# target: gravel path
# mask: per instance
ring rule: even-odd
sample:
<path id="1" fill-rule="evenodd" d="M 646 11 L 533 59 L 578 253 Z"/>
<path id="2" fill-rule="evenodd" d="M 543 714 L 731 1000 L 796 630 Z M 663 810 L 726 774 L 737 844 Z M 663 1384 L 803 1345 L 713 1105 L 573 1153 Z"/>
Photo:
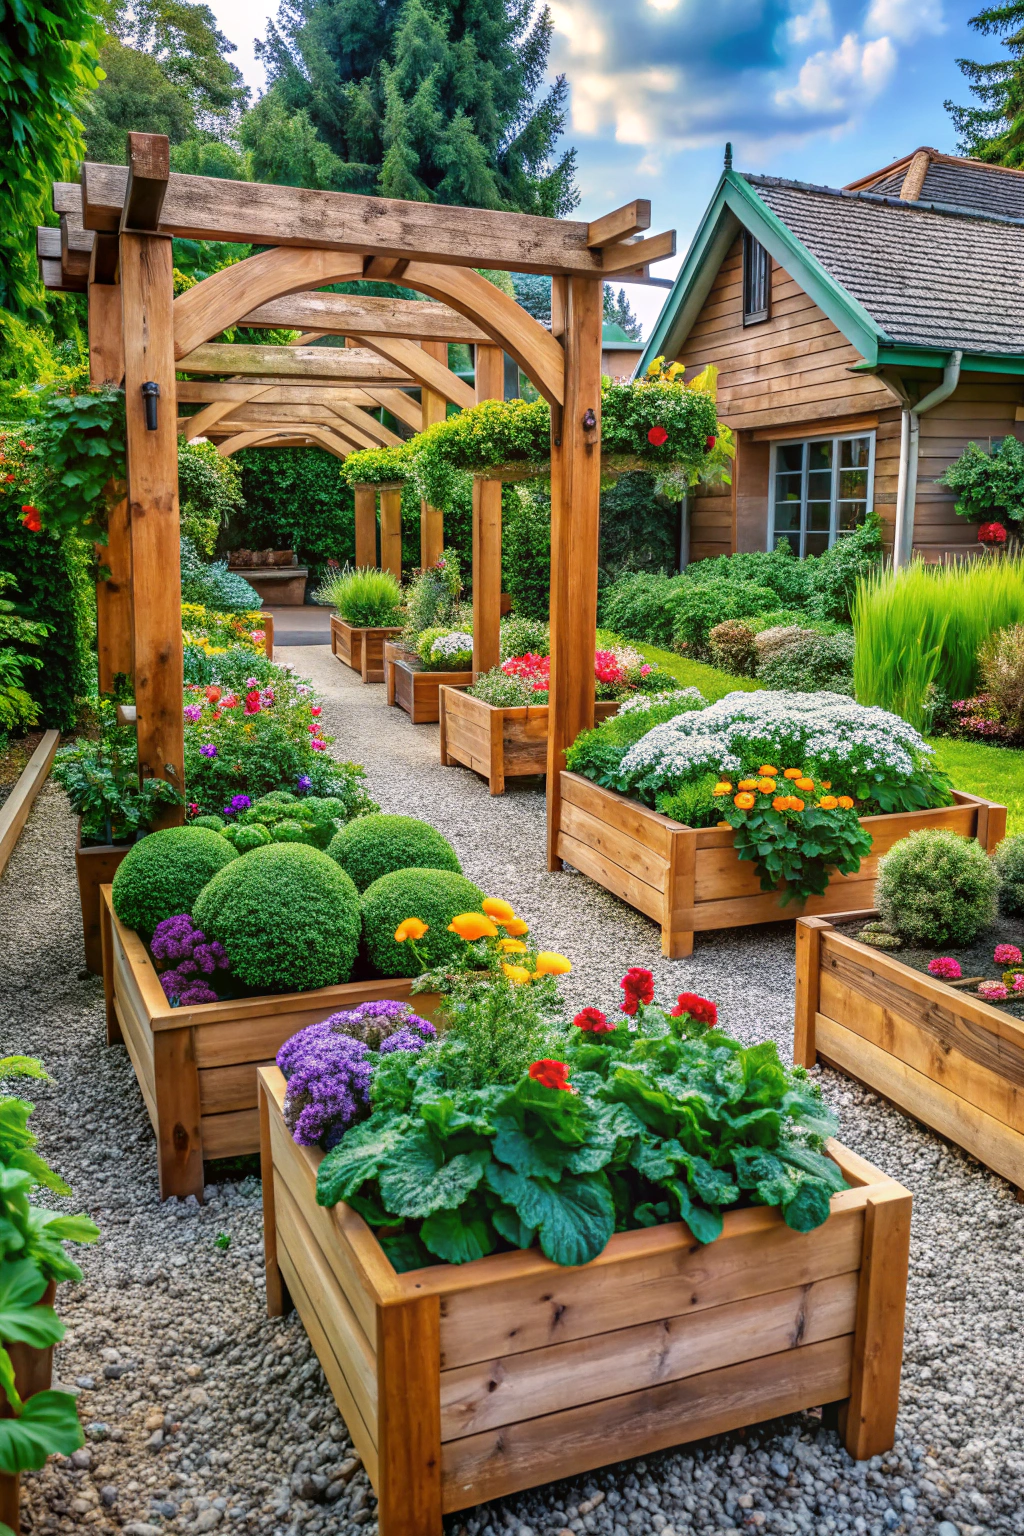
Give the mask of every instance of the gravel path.
<path id="1" fill-rule="evenodd" d="M 0 1052 L 26 1051 L 46 1059 L 55 1081 L 34 1093 L 42 1149 L 76 1189 L 68 1208 L 87 1208 L 102 1226 L 102 1242 L 82 1255 L 86 1282 L 59 1299 L 69 1333 L 56 1362 L 61 1384 L 78 1388 L 87 1448 L 25 1479 L 24 1529 L 157 1536 L 162 1532 L 257 1531 L 279 1536 L 375 1536 L 375 1501 L 299 1323 L 264 1317 L 259 1183 L 247 1169 L 208 1164 L 207 1204 L 158 1202 L 152 1134 L 125 1051 L 104 1047 L 101 984 L 84 978 L 73 866 L 74 826 L 59 792 L 50 786 L 40 798 L 0 885 Z M 1024 1528 L 1024 1353 L 1021 1340 L 1023 1211 L 1008 1185 L 848 1080 L 826 1072 L 825 1089 L 842 1116 L 842 1139 L 914 1191 L 915 1213 L 903 1404 L 894 1453 L 856 1466 L 814 1415 L 802 1415 L 530 1492 L 448 1519 L 448 1536 L 564 1536 L 568 1530 L 615 1536 L 747 1536 L 747 1532 L 1018 1536 Z M 718 1000 L 723 1025 L 747 1040 L 772 1037 L 790 1050 L 793 984 L 792 927 L 786 924 L 700 938 L 691 960 L 663 961 L 656 927 L 578 875 L 545 873 L 543 793 L 519 783 L 494 800 L 473 773 L 439 766 L 436 727 L 416 726 L 318 646 L 282 652 L 324 694 L 324 724 L 339 737 L 338 752 L 368 766 L 370 790 L 385 810 L 422 815 L 452 838 L 470 878 L 514 902 L 540 941 L 571 955 L 570 999 L 616 1009 L 619 977 L 630 963 L 653 969 L 663 998 L 685 987 Z"/>

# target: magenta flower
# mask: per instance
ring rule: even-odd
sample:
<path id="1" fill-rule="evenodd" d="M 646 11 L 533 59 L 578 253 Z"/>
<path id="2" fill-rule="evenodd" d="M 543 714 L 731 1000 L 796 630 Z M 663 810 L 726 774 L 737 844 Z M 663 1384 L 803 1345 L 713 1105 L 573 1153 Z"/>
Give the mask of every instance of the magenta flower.
<path id="1" fill-rule="evenodd" d="M 1019 993 L 1024 992 L 1024 973 L 1018 972 L 1013 976 L 1012 993 Z"/>
<path id="2" fill-rule="evenodd" d="M 185 707 L 183 712 L 185 719 L 193 723 L 197 722 L 201 719 L 202 709 L 199 705 L 193 704 Z"/>
<path id="3" fill-rule="evenodd" d="M 938 957 L 929 961 L 927 968 L 930 974 L 941 979 L 950 980 L 960 979 L 962 975 L 961 965 L 954 957 Z"/>
<path id="4" fill-rule="evenodd" d="M 996 965 L 1012 965 L 1020 963 L 1024 957 L 1019 947 L 1009 943 L 1002 943 L 996 946 L 993 958 Z"/>
<path id="5" fill-rule="evenodd" d="M 208 758 L 215 758 L 218 754 L 218 750 L 215 744 L 208 743 L 200 746 L 200 754 Z"/>
<path id="6" fill-rule="evenodd" d="M 313 739 L 311 742 L 311 746 L 313 750 L 327 751 L 327 743 L 319 739 Z"/>
<path id="7" fill-rule="evenodd" d="M 978 985 L 977 996 L 983 1000 L 991 1002 L 1004 1001 L 1009 995 L 1009 990 L 1004 983 L 997 981 L 983 981 Z"/>

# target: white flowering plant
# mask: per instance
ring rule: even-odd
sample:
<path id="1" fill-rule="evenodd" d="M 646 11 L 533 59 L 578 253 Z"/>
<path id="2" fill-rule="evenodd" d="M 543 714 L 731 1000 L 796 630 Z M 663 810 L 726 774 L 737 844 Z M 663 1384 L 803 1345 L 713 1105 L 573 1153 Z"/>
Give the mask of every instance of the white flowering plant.
<path id="1" fill-rule="evenodd" d="M 618 714 L 646 714 L 669 705 L 677 705 L 680 709 L 703 708 L 706 702 L 699 689 L 694 686 L 652 693 L 638 693 L 627 699 L 620 707 Z"/>
<path id="2" fill-rule="evenodd" d="M 935 762 L 933 750 L 910 724 L 881 708 L 861 706 L 846 696 L 825 692 L 802 694 L 766 691 L 731 693 L 704 710 L 685 712 L 653 728 L 633 744 L 621 760 L 616 788 L 652 806 L 684 784 L 711 772 L 723 777 L 736 776 L 751 763 L 785 761 L 818 778 L 835 782 L 857 799 L 860 814 L 901 812 L 948 804 L 952 801 L 951 783 Z"/>
<path id="3" fill-rule="evenodd" d="M 462 630 L 449 631 L 432 627 L 422 633 L 417 644 L 417 652 L 425 668 L 434 671 L 464 671 L 472 668 L 473 638 L 471 634 Z"/>

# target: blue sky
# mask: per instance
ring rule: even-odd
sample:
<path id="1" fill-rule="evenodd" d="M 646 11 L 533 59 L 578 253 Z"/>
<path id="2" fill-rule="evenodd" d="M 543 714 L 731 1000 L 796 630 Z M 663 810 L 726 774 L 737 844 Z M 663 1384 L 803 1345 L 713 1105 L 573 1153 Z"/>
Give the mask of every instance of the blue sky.
<path id="1" fill-rule="evenodd" d="M 955 57 L 998 58 L 999 44 L 971 33 L 966 20 L 980 7 L 976 0 L 629 0 L 550 0 L 555 29 L 551 67 L 568 75 L 573 113 L 568 136 L 578 151 L 581 216 L 592 217 L 637 196 L 651 197 L 655 229 L 675 226 L 682 255 L 716 183 L 726 139 L 733 141 L 736 167 L 840 186 L 924 144 L 952 153 L 956 140 L 942 100 L 967 101 L 966 85 L 955 64 Z M 251 44 L 276 6 L 261 0 L 209 0 L 222 28 L 238 48 L 236 60 L 250 85 L 259 90 L 263 77 Z M 656 289 L 631 288 L 632 304 L 649 328 L 664 296 Z M 679 260 L 658 269 L 672 276 Z"/>

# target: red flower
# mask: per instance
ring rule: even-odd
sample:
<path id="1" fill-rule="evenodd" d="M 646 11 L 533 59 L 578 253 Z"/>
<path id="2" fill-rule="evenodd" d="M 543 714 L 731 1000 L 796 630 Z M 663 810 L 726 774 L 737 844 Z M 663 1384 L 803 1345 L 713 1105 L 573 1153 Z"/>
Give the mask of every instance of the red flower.
<path id="1" fill-rule="evenodd" d="M 548 1088 L 568 1091 L 572 1091 L 568 1082 L 568 1067 L 564 1063 L 550 1059 L 540 1059 L 529 1066 L 529 1075 L 531 1079 Z"/>
<path id="2" fill-rule="evenodd" d="M 205 690 L 205 697 L 210 704 L 215 704 L 222 698 L 222 690 L 218 687 L 214 685 L 210 685 Z"/>
<path id="3" fill-rule="evenodd" d="M 716 444 L 717 439 L 715 435 L 708 435 L 706 439 L 706 449 L 709 451 L 713 450 Z"/>
<path id="4" fill-rule="evenodd" d="M 222 709 L 228 709 L 236 707 L 239 701 L 237 695 L 230 693 L 222 698 L 221 703 Z"/>
<path id="5" fill-rule="evenodd" d="M 620 985 L 624 993 L 624 1000 L 621 1006 L 623 1012 L 633 1017 L 641 1004 L 650 1004 L 654 997 L 654 982 L 652 972 L 641 967 L 631 967 L 621 981 Z"/>
<path id="6" fill-rule="evenodd" d="M 608 1021 L 605 1014 L 595 1007 L 585 1007 L 573 1018 L 573 1024 L 584 1032 L 599 1034 L 612 1031 L 616 1028 L 615 1024 Z"/>
<path id="7" fill-rule="evenodd" d="M 21 509 L 22 513 L 21 521 L 23 525 L 28 531 L 37 532 L 41 531 L 42 524 L 38 509 L 32 505 L 23 505 Z"/>
<path id="8" fill-rule="evenodd" d="M 311 707 L 311 713 L 313 717 L 317 717 L 321 714 L 322 710 L 322 706 L 318 706 Z"/>
<path id="9" fill-rule="evenodd" d="M 679 994 L 676 1007 L 671 1010 L 671 1016 L 676 1017 L 689 1015 L 695 1022 L 712 1026 L 717 1023 L 717 1008 L 716 1004 L 694 993 L 684 992 Z"/>
<path id="10" fill-rule="evenodd" d="M 658 447 L 664 445 L 668 439 L 668 432 L 662 425 L 657 425 L 649 429 L 647 436 L 648 440 L 653 446 Z"/>
<path id="11" fill-rule="evenodd" d="M 1001 523 L 993 521 L 980 525 L 978 532 L 978 540 L 988 546 L 1003 545 L 1007 539 L 1007 530 Z"/>
<path id="12" fill-rule="evenodd" d="M 247 693 L 245 699 L 245 711 L 246 715 L 258 713 L 261 707 L 259 691 L 254 689 Z"/>

